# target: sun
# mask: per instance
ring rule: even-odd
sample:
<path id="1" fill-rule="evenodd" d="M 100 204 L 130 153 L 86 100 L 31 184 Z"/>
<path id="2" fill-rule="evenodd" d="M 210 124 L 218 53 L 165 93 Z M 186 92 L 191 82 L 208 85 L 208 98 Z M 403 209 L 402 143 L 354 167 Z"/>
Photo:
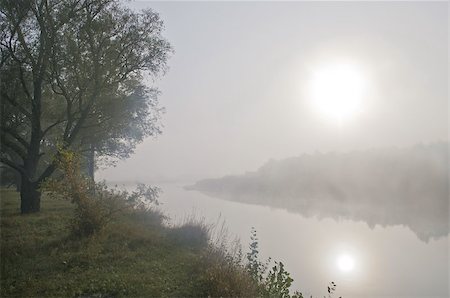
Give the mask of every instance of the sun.
<path id="1" fill-rule="evenodd" d="M 337 259 L 337 263 L 336 263 L 339 270 L 346 273 L 346 272 L 350 272 L 353 271 L 355 264 L 354 258 L 352 256 L 348 255 L 340 255 Z"/>
<path id="2" fill-rule="evenodd" d="M 341 122 L 350 118 L 357 114 L 361 109 L 362 100 L 366 91 L 366 81 L 361 70 L 353 64 L 347 63 L 336 63 L 320 67 L 313 72 L 310 82 L 310 97 L 315 107 L 323 114 L 331 118 Z"/>

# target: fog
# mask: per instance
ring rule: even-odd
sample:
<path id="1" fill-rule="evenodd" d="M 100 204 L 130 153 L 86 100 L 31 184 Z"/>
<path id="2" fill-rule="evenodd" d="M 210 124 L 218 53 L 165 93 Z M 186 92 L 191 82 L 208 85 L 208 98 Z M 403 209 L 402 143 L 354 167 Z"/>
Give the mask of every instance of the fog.
<path id="1" fill-rule="evenodd" d="M 449 274 L 448 269 L 449 198 L 448 129 L 448 2 L 149 2 L 133 1 L 128 4 L 132 9 L 153 8 L 165 22 L 165 35 L 175 49 L 166 76 L 156 81 L 149 79 L 148 84 L 161 90 L 160 101 L 165 108 L 162 135 L 144 140 L 129 159 L 119 161 L 115 167 L 103 167 L 100 162 L 96 178 L 121 183 L 145 182 L 162 187 L 161 207 L 170 215 L 180 217 L 195 209 L 211 220 L 220 215 L 227 220 L 231 232 L 245 239 L 253 225 L 261 232 L 262 254 L 285 260 L 294 277 L 302 275 L 303 284 L 295 284 L 315 295 L 330 280 L 339 280 L 345 297 L 448 297 Z M 338 251 L 339 243 L 362 258 L 353 277 L 336 271 L 327 250 Z M 339 70 L 342 65 L 357 74 L 348 76 L 351 85 L 362 82 L 358 101 L 349 101 L 346 95 L 355 93 L 335 83 L 317 79 L 317 72 L 340 82 Z M 310 88 L 315 84 L 329 93 L 312 94 Z M 323 233 L 324 228 L 334 233 L 329 237 Z M 344 92 L 340 97 L 333 91 Z"/>
<path id="2" fill-rule="evenodd" d="M 422 145 L 406 149 L 382 149 L 342 154 L 320 154 L 308 155 L 276 161 L 270 161 L 254 172 L 250 172 L 240 176 L 229 176 L 218 179 L 209 179 L 200 181 L 186 189 L 202 191 L 207 194 L 235 201 L 281 208 L 309 217 L 341 219 L 366 222 L 370 227 L 403 225 L 408 227 L 423 241 L 447 236 L 449 232 L 448 215 L 448 143 L 441 143 L 426 146 Z"/>
<path id="3" fill-rule="evenodd" d="M 421 142 L 427 143 L 447 139 L 447 78 L 448 56 L 447 2 L 383 3 L 331 3 L 291 2 L 287 3 L 187 2 L 130 2 L 133 8 L 150 7 L 159 12 L 166 25 L 165 37 L 174 45 L 175 53 L 169 62 L 170 69 L 162 80 L 148 83 L 158 86 L 162 93 L 159 101 L 167 109 L 163 119 L 163 134 L 156 139 L 149 139 L 140 145 L 132 157 L 118 164 L 117 168 L 101 172 L 100 177 L 112 180 L 195 180 L 242 173 L 257 168 L 272 158 L 278 159 L 296 156 L 305 153 L 353 150 L 395 146 L 412 146 Z M 312 71 L 320 64 L 349 59 L 359 66 L 370 83 L 370 89 L 362 103 L 363 111 L 338 127 L 335 122 L 327 120 L 311 106 L 308 96 L 304 94 L 305 85 Z"/>

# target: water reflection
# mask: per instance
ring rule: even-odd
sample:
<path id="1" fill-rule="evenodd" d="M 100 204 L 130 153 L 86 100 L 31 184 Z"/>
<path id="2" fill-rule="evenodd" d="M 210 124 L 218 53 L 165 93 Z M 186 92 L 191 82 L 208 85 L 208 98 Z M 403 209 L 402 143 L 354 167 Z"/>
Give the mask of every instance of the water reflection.
<path id="1" fill-rule="evenodd" d="M 332 280 L 338 284 L 338 294 L 346 298 L 359 297 L 448 297 L 448 238 L 444 237 L 437 240 L 431 240 L 427 243 L 421 241 L 407 228 L 399 226 L 388 228 L 376 227 L 370 230 L 365 223 L 341 220 L 309 218 L 282 210 L 264 206 L 250 205 L 212 198 L 193 191 L 185 191 L 181 185 L 162 185 L 164 192 L 161 198 L 163 208 L 174 221 L 180 220 L 192 212 L 204 216 L 206 221 L 216 222 L 218 217 L 224 218 L 231 234 L 240 237 L 244 249 L 248 246 L 251 227 L 255 227 L 258 232 L 262 257 L 283 261 L 294 278 L 294 286 L 304 292 L 307 296 L 322 297 L 325 293 L 327 284 Z M 341 255 L 350 255 L 354 261 L 353 271 L 344 272 L 335 264 Z"/>
<path id="2" fill-rule="evenodd" d="M 293 287 L 302 291 L 305 296 L 322 297 L 326 294 L 326 287 L 331 280 L 337 283 L 337 298 L 341 295 L 346 298 L 382 298 L 386 297 L 431 298 L 440 298 L 449 297 L 448 285 L 449 279 L 448 237 L 442 237 L 436 240 L 431 240 L 427 243 L 422 241 L 408 228 L 401 226 L 369 228 L 366 223 L 347 220 L 336 221 L 330 218 L 309 218 L 281 209 L 264 206 L 252 205 L 213 198 L 196 191 L 187 191 L 182 187 L 188 183 L 168 183 L 158 185 L 164 190 L 159 201 L 163 204 L 159 207 L 169 216 L 172 222 L 182 222 L 188 215 L 195 214 L 210 223 L 216 223 L 219 218 L 224 219 L 231 238 L 235 236 L 240 238 L 244 251 L 249 245 L 251 228 L 255 227 L 258 233 L 261 257 L 282 261 L 294 279 Z M 339 261 L 342 256 L 348 256 L 353 259 L 353 269 L 345 272 L 340 268 Z M 344 258 L 343 267 L 349 268 L 350 264 Z M 125 187 L 133 188 L 134 184 Z"/>

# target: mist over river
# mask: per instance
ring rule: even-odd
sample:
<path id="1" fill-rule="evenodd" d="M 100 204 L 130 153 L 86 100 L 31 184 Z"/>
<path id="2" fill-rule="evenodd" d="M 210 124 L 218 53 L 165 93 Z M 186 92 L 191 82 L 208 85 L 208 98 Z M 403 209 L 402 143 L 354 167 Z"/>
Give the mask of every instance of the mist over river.
<path id="1" fill-rule="evenodd" d="M 170 222 L 175 223 L 181 222 L 192 214 L 208 223 L 216 223 L 224 220 L 229 234 L 230 238 L 239 237 L 245 254 L 248 249 L 251 228 L 255 227 L 259 238 L 260 252 L 262 261 L 270 257 L 274 260 L 283 262 L 294 280 L 294 288 L 302 291 L 305 296 L 323 297 L 326 293 L 326 288 L 329 282 L 334 281 L 337 285 L 336 297 L 342 296 L 346 298 L 371 297 L 449 297 L 449 279 L 448 236 L 430 240 L 428 243 L 420 240 L 411 230 L 404 226 L 383 227 L 377 226 L 371 228 L 364 222 L 357 222 L 348 220 L 320 219 L 316 217 L 305 218 L 299 214 L 264 206 L 252 205 L 218 199 L 195 191 L 187 191 L 183 187 L 191 183 L 148 183 L 158 185 L 163 191 L 159 199 L 161 210 L 170 217 Z M 350 255 L 354 261 L 354 269 L 345 273 L 339 267 L 338 260 L 341 255 Z M 119 187 L 124 186 L 131 190 L 135 185 L 118 183 Z"/>

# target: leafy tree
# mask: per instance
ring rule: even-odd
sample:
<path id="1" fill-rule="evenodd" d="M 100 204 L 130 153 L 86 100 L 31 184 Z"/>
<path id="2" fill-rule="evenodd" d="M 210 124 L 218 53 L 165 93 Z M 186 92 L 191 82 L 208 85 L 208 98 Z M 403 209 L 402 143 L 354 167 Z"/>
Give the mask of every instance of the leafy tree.
<path id="1" fill-rule="evenodd" d="M 36 212 L 40 210 L 40 183 L 54 173 L 57 167 L 58 152 L 57 148 L 74 150 L 82 152 L 96 152 L 100 156 L 119 158 L 129 157 L 136 145 L 145 137 L 160 134 L 159 118 L 161 110 L 158 106 L 157 90 L 147 87 L 145 81 L 156 78 L 166 70 L 166 63 L 171 50 L 170 44 L 162 37 L 163 23 L 158 14 L 150 10 L 135 12 L 121 5 L 119 0 L 1 0 L 0 5 L 0 16 L 1 148 L 0 162 L 17 171 L 21 177 L 21 213 Z"/>

